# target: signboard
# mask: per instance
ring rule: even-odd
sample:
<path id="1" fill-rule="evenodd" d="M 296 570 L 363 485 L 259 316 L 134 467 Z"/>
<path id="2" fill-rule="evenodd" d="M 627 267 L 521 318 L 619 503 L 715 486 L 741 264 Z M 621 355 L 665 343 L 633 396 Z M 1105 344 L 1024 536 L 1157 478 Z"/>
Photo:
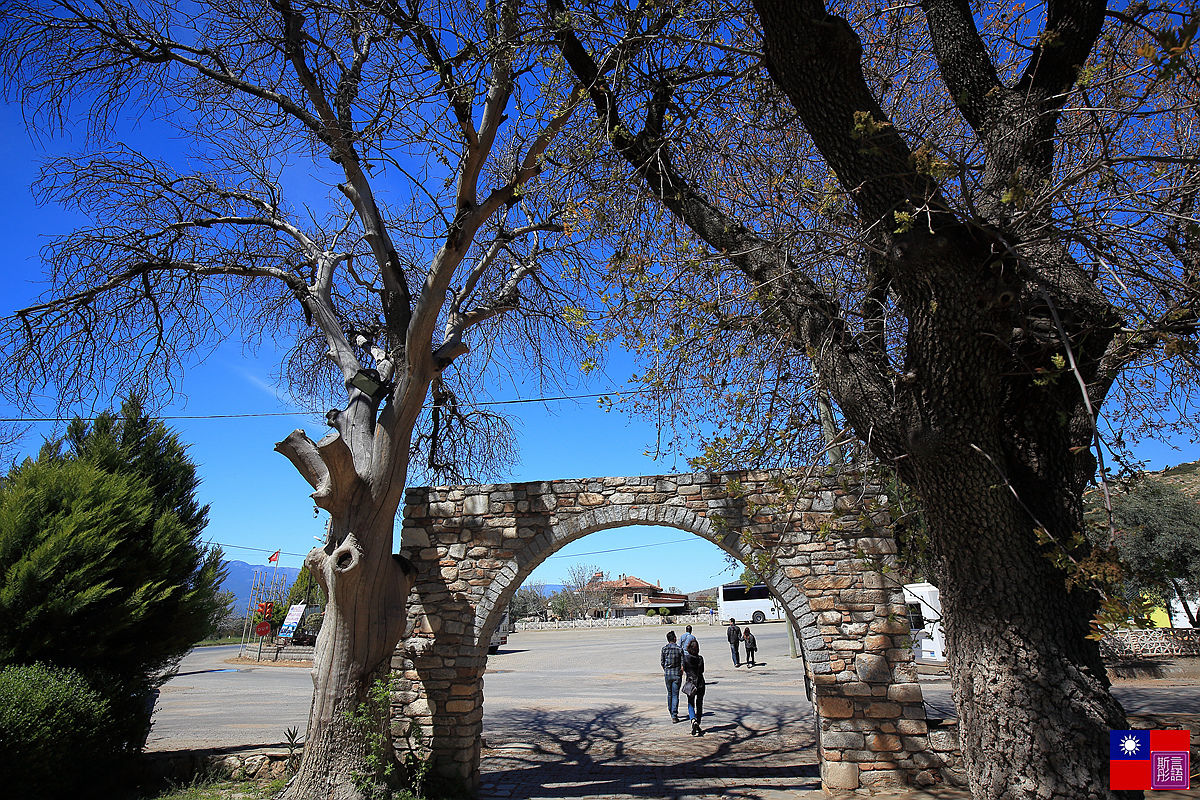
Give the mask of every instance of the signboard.
<path id="1" fill-rule="evenodd" d="M 271 627 L 270 623 L 266 621 L 262 621 L 256 625 L 255 630 L 256 635 L 263 637 L 269 635 L 271 631 Z"/>
<path id="2" fill-rule="evenodd" d="M 278 634 L 280 638 L 288 639 L 292 638 L 299 623 L 303 617 L 304 612 L 307 606 L 303 604 L 298 604 L 290 606 L 282 626 Z"/>

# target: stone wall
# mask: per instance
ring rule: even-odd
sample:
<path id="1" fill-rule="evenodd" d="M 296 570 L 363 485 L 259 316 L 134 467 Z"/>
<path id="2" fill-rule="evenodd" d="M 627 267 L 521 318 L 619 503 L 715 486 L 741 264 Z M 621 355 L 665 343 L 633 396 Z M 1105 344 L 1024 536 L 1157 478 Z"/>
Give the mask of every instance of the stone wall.
<path id="1" fill-rule="evenodd" d="M 170 785 L 179 785 L 205 778 L 251 779 L 265 782 L 285 777 L 289 774 L 289 760 L 292 767 L 299 762 L 300 753 L 289 754 L 286 750 L 266 750 L 258 748 L 219 748 L 208 750 L 196 750 L 146 753 L 143 758 L 150 781 Z"/>
<path id="2" fill-rule="evenodd" d="M 401 551 L 419 571 L 408 605 L 411 632 L 394 658 L 393 730 L 399 747 L 413 746 L 417 726 L 437 773 L 473 791 L 478 782 L 483 710 L 483 677 L 488 642 L 512 596 L 533 569 L 566 544 L 600 530 L 634 524 L 664 525 L 698 534 L 743 561 L 765 549 L 775 559 L 766 579 L 798 631 L 817 710 L 823 778 L 828 788 L 868 793 L 904 785 L 931 785 L 948 780 L 944 756 L 931 748 L 902 595 L 881 570 L 896 553 L 880 489 L 827 479 L 805 480 L 799 473 L 756 471 L 733 473 L 605 478 L 462 487 L 412 488 L 407 492 Z"/>

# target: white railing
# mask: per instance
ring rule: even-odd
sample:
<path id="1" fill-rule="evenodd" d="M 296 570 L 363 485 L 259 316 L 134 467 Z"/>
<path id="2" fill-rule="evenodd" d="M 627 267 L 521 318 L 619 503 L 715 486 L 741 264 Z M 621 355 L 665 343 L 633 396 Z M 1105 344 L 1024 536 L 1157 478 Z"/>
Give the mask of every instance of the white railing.
<path id="1" fill-rule="evenodd" d="M 718 621 L 715 614 L 706 614 L 673 615 L 668 617 L 658 616 L 634 616 L 613 618 L 524 622 L 517 622 L 514 628 L 518 631 L 553 630 L 560 629 L 655 626 L 664 625 L 682 626 L 687 624 L 698 625 L 716 625 Z"/>

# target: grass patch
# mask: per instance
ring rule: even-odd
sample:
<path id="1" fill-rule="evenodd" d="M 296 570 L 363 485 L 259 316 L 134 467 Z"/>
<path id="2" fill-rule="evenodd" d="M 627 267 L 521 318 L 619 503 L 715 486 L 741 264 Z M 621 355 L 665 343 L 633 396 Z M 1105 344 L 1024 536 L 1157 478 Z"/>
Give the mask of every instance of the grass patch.
<path id="1" fill-rule="evenodd" d="M 238 644 L 242 642 L 241 637 L 230 636 L 217 639 L 209 639 L 196 643 L 196 647 L 214 646 L 232 644 Z"/>
<path id="2" fill-rule="evenodd" d="M 147 800 L 264 800 L 276 794 L 286 786 L 286 778 L 280 778 L 268 783 L 248 780 L 240 781 L 222 779 L 210 780 L 199 779 L 188 785 L 175 788 Z"/>

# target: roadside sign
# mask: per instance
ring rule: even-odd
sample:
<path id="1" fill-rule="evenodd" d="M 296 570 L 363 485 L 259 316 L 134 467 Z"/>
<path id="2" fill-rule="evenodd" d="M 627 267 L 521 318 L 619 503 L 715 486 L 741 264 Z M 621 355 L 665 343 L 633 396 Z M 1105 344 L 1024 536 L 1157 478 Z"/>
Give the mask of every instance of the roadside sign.
<path id="1" fill-rule="evenodd" d="M 303 604 L 297 604 L 289 607 L 287 614 L 279 632 L 279 637 L 286 639 L 292 638 L 299 623 L 303 617 L 304 612 L 307 606 Z"/>
<path id="2" fill-rule="evenodd" d="M 271 627 L 270 623 L 266 621 L 262 621 L 256 625 L 255 630 L 256 635 L 263 637 L 269 635 L 271 631 Z"/>

